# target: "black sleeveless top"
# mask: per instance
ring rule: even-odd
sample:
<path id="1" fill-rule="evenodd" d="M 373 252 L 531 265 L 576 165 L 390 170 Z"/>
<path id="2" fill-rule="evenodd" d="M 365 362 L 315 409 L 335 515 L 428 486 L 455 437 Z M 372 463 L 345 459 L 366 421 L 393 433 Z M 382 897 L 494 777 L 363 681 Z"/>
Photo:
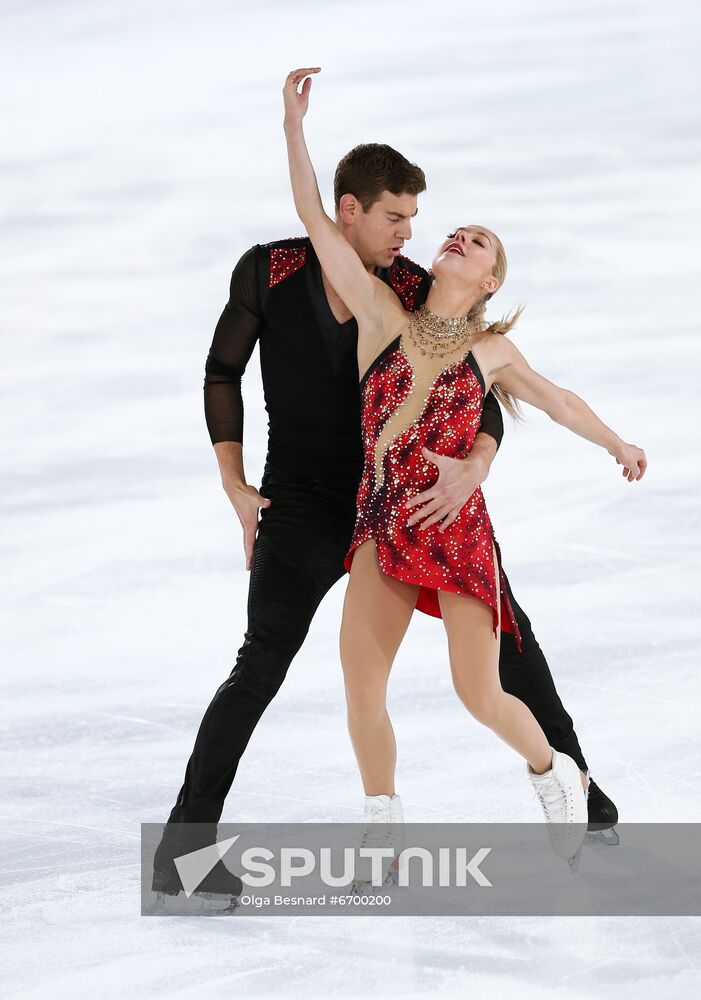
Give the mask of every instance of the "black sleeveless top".
<path id="1" fill-rule="evenodd" d="M 324 290 L 320 264 L 308 236 L 255 245 L 242 256 L 232 274 L 229 299 L 217 324 L 207 360 L 204 387 L 205 414 L 211 441 L 243 441 L 243 407 L 240 382 L 255 345 L 259 341 L 261 370 L 269 428 L 267 468 L 288 475 L 310 476 L 341 485 L 359 482 L 363 464 L 357 356 L 357 321 L 353 318 L 341 325 L 334 317 Z M 407 258 L 398 257 L 390 268 L 376 270 L 375 274 L 393 287 L 408 310 L 418 307 L 427 297 L 431 281 L 424 269 Z M 481 428 L 500 442 L 504 429 L 498 404 L 490 392 L 485 401 Z"/>

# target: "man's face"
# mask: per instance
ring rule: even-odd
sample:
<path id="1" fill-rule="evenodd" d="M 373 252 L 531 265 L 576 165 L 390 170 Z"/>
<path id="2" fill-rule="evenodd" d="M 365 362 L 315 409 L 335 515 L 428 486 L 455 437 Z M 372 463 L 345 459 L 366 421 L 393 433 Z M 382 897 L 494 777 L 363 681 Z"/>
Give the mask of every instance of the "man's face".
<path id="1" fill-rule="evenodd" d="M 417 195 L 407 193 L 395 195 L 385 190 L 377 201 L 365 213 L 360 202 L 352 195 L 344 195 L 341 200 L 339 213 L 344 224 L 344 233 L 367 267 L 389 267 L 400 253 L 404 243 L 412 237 L 411 220 L 417 213 Z"/>

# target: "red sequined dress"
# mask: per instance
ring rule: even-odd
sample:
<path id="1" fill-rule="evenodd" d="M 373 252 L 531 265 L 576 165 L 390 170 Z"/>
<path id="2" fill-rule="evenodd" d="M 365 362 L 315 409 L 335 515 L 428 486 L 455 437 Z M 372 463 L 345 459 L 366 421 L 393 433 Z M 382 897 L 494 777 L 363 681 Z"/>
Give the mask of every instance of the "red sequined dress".
<path id="1" fill-rule="evenodd" d="M 444 590 L 478 597 L 492 607 L 495 635 L 499 626 L 499 596 L 501 600 L 501 630 L 513 633 L 520 651 L 521 638 L 504 583 L 499 546 L 496 541 L 481 488 L 477 488 L 451 524 L 441 533 L 438 523 L 420 529 L 421 521 L 408 526 L 406 522 L 417 509 L 405 507 L 405 500 L 431 487 L 438 478 L 438 468 L 423 456 L 421 446 L 442 455 L 463 459 L 470 451 L 481 421 L 485 380 L 471 352 L 460 351 L 444 360 L 422 354 L 407 334 L 410 318 L 397 338 L 374 360 L 361 381 L 361 413 L 365 464 L 357 495 L 357 516 L 351 543 L 343 563 L 349 573 L 356 548 L 372 537 L 375 541 L 380 568 L 388 575 L 419 587 L 416 609 L 442 618 L 437 591 Z M 492 545 L 496 550 L 500 579 L 497 587 Z"/>

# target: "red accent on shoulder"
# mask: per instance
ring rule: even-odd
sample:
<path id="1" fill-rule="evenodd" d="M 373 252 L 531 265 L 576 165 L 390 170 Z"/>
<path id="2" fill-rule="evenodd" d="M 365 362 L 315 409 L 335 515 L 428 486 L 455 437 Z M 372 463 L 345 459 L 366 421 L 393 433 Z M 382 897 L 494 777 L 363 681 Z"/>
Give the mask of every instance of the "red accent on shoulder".
<path id="1" fill-rule="evenodd" d="M 397 267 L 408 264 L 413 266 L 414 268 L 418 268 L 421 273 L 426 274 L 426 269 L 421 265 L 404 255 L 399 254 L 395 259 L 393 266 Z"/>
<path id="2" fill-rule="evenodd" d="M 299 247 L 274 247 L 270 249 L 270 261 L 269 288 L 271 288 L 304 266 L 306 262 L 307 252 L 306 246 Z"/>
<path id="3" fill-rule="evenodd" d="M 411 272 L 407 269 L 393 265 L 390 272 L 390 284 L 402 302 L 405 309 L 409 310 L 413 310 L 415 297 L 417 291 L 423 280 L 423 275 Z"/>

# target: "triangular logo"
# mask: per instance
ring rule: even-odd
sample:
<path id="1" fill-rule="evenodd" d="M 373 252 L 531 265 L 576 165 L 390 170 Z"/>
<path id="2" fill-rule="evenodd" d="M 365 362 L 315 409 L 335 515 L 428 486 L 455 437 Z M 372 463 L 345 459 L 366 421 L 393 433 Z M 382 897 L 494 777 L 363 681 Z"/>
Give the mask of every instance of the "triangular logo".
<path id="1" fill-rule="evenodd" d="M 187 898 L 189 898 L 203 880 L 228 851 L 240 835 L 233 837 L 175 858 L 174 862 Z"/>

